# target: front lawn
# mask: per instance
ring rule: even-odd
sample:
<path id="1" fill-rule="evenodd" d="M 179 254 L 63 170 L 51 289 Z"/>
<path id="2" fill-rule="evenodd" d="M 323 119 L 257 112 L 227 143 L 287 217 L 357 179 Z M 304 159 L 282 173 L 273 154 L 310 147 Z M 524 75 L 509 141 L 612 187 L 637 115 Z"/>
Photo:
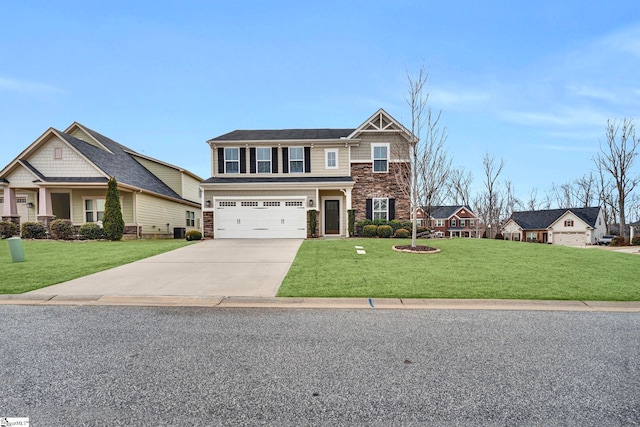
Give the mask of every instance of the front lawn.
<path id="1" fill-rule="evenodd" d="M 115 242 L 103 241 L 65 241 L 43 240 L 24 240 L 25 262 L 13 263 L 7 239 L 0 241 L 0 294 L 21 293 L 66 281 L 172 250 L 192 243 L 184 240 L 127 240 Z"/>
<path id="2" fill-rule="evenodd" d="M 390 247 L 399 244 L 410 244 L 410 240 L 382 239 L 343 239 L 339 240 L 306 240 L 302 245 L 293 264 L 280 289 L 278 296 L 323 297 L 431 298 L 532 299 L 623 301 L 640 301 L 640 255 L 618 253 L 591 248 L 574 248 L 540 244 L 482 239 L 452 239 L 420 240 L 419 244 L 427 244 L 442 249 L 439 254 L 418 254 L 395 252 Z M 363 246 L 366 254 L 358 255 L 354 246 Z"/>

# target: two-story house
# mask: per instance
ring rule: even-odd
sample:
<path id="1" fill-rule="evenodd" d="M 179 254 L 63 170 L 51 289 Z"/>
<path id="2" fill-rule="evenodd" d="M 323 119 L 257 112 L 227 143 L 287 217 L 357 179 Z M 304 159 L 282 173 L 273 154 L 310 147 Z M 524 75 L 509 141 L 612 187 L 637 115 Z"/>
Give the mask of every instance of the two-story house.
<path id="1" fill-rule="evenodd" d="M 203 180 L 187 170 L 139 153 L 75 121 L 64 132 L 50 127 L 0 172 L 0 207 L 1 219 L 19 224 L 26 222 L 39 222 L 46 226 L 55 219 L 69 219 L 78 228 L 85 223 L 101 221 L 104 211 L 107 182 L 112 175 L 118 182 L 123 218 L 125 222 L 124 237 L 174 237 L 176 229 L 180 232 L 200 228 L 201 208 L 199 183 Z"/>
<path id="2" fill-rule="evenodd" d="M 357 128 L 330 129 L 237 130 L 209 140 L 212 170 L 212 177 L 202 183 L 203 229 L 205 237 L 222 238 L 306 238 L 315 233 L 309 228 L 309 211 L 317 211 L 317 227 L 315 234 L 322 236 L 346 236 L 348 232 L 348 210 L 356 209 L 356 219 L 375 218 L 409 220 L 409 201 L 397 183 L 396 172 L 407 167 L 408 148 L 415 137 L 403 126 L 381 108 Z"/>
<path id="3" fill-rule="evenodd" d="M 469 206 L 453 205 L 449 206 L 432 206 L 429 223 L 431 229 L 436 236 L 447 237 L 477 237 L 478 231 L 478 218 Z M 426 224 L 424 210 L 418 209 L 417 215 L 418 225 Z"/>

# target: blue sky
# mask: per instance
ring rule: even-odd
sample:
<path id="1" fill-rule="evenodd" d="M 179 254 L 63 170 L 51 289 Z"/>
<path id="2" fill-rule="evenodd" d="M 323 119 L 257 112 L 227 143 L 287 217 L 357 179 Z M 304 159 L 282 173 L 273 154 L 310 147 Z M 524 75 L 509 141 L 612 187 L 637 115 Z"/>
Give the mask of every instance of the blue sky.
<path id="1" fill-rule="evenodd" d="M 50 127 L 63 130 L 75 120 L 137 151 L 186 168 L 206 179 L 211 175 L 207 140 L 235 129 L 357 127 L 380 107 L 407 125 L 407 71 L 416 74 L 423 63 L 429 73 L 430 106 L 442 112 L 442 123 L 447 127 L 448 147 L 455 165 L 473 172 L 475 191 L 482 185 L 482 158 L 485 152 L 507 163 L 500 178 L 510 179 L 523 200 L 536 187 L 539 199 L 554 184 L 561 184 L 588 174 L 609 118 L 640 118 L 640 15 L 636 1 L 476 1 L 278 1 L 187 1 L 159 1 L 46 1 L 5 2 L 0 20 L 0 164 L 5 165 Z"/>

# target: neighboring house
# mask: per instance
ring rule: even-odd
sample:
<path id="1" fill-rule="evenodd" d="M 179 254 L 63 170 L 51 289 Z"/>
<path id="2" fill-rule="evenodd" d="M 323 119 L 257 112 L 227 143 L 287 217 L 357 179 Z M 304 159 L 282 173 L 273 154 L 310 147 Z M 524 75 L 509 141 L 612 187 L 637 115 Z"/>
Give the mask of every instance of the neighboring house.
<path id="1" fill-rule="evenodd" d="M 303 238 L 311 236 L 308 211 L 317 210 L 317 234 L 321 236 L 346 236 L 348 232 L 348 210 L 356 209 L 356 221 L 364 218 L 409 220 L 409 202 L 397 184 L 395 172 L 407 165 L 409 142 L 415 138 L 407 129 L 381 109 L 356 128 L 333 129 L 237 130 L 207 141 L 211 149 L 212 177 L 202 183 L 204 236 L 216 238 Z"/>
<path id="2" fill-rule="evenodd" d="M 478 228 L 478 219 L 469 206 L 431 206 L 431 218 L 429 223 L 432 231 L 437 235 L 445 237 L 477 237 Z M 425 215 L 423 209 L 418 209 L 417 216 L 419 226 L 423 224 Z"/>
<path id="3" fill-rule="evenodd" d="M 125 237 L 174 237 L 174 227 L 180 235 L 182 231 L 200 228 L 201 210 L 199 188 L 201 178 L 183 169 L 138 153 L 74 121 L 64 132 L 51 128 L 45 132 L 0 172 L 0 208 L 2 219 L 18 223 L 38 221 L 46 226 L 54 219 L 70 219 L 76 227 L 89 222 L 99 222 L 102 218 L 108 179 L 113 176 L 118 182 L 125 228 Z"/>
<path id="4" fill-rule="evenodd" d="M 505 240 L 536 242 L 575 246 L 595 244 L 606 232 L 602 211 L 600 207 L 589 207 L 585 208 L 558 209 L 533 211 L 514 212 L 501 229 Z"/>

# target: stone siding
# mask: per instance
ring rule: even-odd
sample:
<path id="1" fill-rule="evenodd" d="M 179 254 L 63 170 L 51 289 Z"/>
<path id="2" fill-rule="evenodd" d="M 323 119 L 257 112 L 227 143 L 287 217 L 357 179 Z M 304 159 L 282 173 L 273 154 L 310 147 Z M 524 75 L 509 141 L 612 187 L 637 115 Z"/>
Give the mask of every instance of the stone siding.
<path id="1" fill-rule="evenodd" d="M 398 167 L 406 167 L 405 163 L 390 163 L 390 169 L 389 173 L 373 173 L 372 167 L 372 163 L 353 163 L 351 166 L 351 174 L 355 182 L 352 192 L 352 208 L 357 210 L 355 222 L 366 219 L 366 199 L 377 198 L 391 198 L 395 199 L 395 219 L 403 221 L 410 221 L 410 206 L 409 199 L 406 197 L 398 186 L 394 172 Z"/>
<path id="2" fill-rule="evenodd" d="M 203 211 L 203 238 L 214 238 L 214 211 Z"/>

